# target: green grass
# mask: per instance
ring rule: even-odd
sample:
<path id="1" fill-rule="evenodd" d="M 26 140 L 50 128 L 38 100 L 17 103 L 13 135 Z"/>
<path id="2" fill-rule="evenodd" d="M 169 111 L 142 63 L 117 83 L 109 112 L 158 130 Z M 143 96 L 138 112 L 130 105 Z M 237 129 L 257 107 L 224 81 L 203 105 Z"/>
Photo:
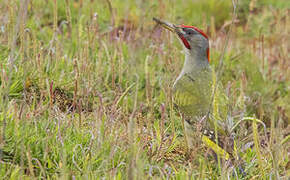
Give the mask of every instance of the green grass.
<path id="1" fill-rule="evenodd" d="M 171 86 L 183 66 L 183 56 L 179 42 L 175 36 L 156 27 L 151 17 L 156 17 L 176 23 L 194 25 L 201 28 L 211 36 L 211 66 L 216 69 L 225 41 L 225 34 L 232 17 L 232 1 L 224 0 L 193 1 L 185 0 L 163 1 L 103 0 L 69 1 L 25 1 L 0 1 L 0 91 L 1 99 L 0 120 L 1 124 L 0 153 L 0 176 L 4 179 L 25 179 L 36 178 L 59 179 L 83 178 L 94 179 L 104 177 L 108 179 L 154 179 L 219 178 L 234 177 L 226 171 L 220 171 L 213 158 L 204 156 L 205 147 L 198 147 L 192 160 L 187 157 L 181 118 L 173 107 Z M 289 177 L 289 118 L 290 114 L 289 97 L 289 60 L 287 40 L 289 29 L 289 2 L 272 0 L 252 1 L 248 0 L 238 4 L 238 21 L 234 24 L 228 47 L 224 57 L 224 65 L 221 81 L 229 100 L 232 119 L 240 123 L 235 129 L 236 141 L 239 154 L 245 163 L 246 176 L 238 176 L 243 179 L 276 179 Z"/>

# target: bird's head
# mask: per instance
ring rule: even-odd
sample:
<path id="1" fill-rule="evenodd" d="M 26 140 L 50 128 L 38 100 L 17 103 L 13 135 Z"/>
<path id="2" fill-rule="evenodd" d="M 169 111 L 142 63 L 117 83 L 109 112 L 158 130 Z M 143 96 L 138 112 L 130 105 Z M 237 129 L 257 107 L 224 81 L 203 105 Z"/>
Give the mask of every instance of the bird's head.
<path id="1" fill-rule="evenodd" d="M 186 52 L 190 55 L 194 55 L 203 56 L 209 61 L 209 45 L 208 36 L 201 30 L 194 26 L 176 25 L 166 22 L 160 20 L 155 18 L 152 19 L 155 21 L 163 27 L 171 31 L 171 32 L 175 32 L 178 36 Z"/>

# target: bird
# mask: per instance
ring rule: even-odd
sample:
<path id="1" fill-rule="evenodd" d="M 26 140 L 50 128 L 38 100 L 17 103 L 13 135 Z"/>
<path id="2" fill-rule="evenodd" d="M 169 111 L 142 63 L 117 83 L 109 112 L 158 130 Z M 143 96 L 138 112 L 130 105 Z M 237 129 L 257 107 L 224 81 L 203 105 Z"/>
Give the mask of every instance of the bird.
<path id="1" fill-rule="evenodd" d="M 221 106 L 218 110 L 213 110 L 213 107 L 217 98 L 213 93 L 216 82 L 215 74 L 210 65 L 209 44 L 209 37 L 201 30 L 195 26 L 177 25 L 154 18 L 153 19 L 156 23 L 176 34 L 179 38 L 184 50 L 185 55 L 185 59 L 183 67 L 177 78 L 174 82 L 172 87 L 173 93 L 173 100 L 178 110 L 182 115 L 183 119 L 184 133 L 189 151 L 197 147 L 199 141 L 196 139 L 201 139 L 201 142 L 214 151 L 215 156 L 217 156 L 231 163 L 236 159 L 236 154 L 235 147 L 232 135 L 228 129 L 226 123 L 226 105 Z"/>

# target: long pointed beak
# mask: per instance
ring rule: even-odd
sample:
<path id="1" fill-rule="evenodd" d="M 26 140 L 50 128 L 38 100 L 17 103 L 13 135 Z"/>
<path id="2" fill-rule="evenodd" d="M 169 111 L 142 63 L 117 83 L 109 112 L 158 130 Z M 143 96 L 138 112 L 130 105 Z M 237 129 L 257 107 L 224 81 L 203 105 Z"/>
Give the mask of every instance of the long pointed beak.
<path id="1" fill-rule="evenodd" d="M 155 18 L 152 19 L 158 24 L 172 32 L 175 32 L 179 37 L 183 43 L 183 44 L 187 49 L 191 49 L 191 47 L 188 41 L 185 37 L 183 32 L 182 31 L 180 26 L 177 26 L 173 24 L 166 22 L 163 21 L 159 19 Z"/>
<path id="2" fill-rule="evenodd" d="M 174 24 L 163 21 L 154 17 L 153 16 L 153 20 L 158 24 L 172 32 L 174 32 L 178 34 L 179 34 L 181 33 L 179 29 L 180 28 L 175 25 Z"/>

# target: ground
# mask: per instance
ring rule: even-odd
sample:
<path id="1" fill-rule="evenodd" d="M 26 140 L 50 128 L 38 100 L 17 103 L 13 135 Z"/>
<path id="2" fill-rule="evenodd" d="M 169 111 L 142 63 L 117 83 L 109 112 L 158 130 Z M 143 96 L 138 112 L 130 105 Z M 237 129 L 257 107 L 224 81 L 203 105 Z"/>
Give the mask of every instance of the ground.
<path id="1" fill-rule="evenodd" d="M 182 47 L 175 36 L 156 25 L 151 18 L 156 17 L 178 24 L 194 25 L 205 31 L 210 37 L 210 64 L 216 72 L 222 72 L 219 81 L 222 85 L 229 103 L 229 126 L 233 127 L 238 153 L 244 163 L 246 175 L 238 174 L 240 179 L 271 179 L 286 178 L 290 176 L 289 121 L 290 112 L 289 99 L 290 78 L 289 65 L 289 1 L 278 0 L 246 0 L 237 2 L 237 18 L 234 22 L 226 51 L 222 53 L 233 16 L 231 0 L 216 0 L 200 1 L 180 0 L 166 1 L 100 0 L 30 1 L 5 0 L 0 2 L 0 93 L 1 97 L 0 116 L 1 127 L 0 136 L 0 177 L 14 179 L 46 178 L 51 179 L 95 179 L 103 177 L 107 179 L 179 179 L 192 178 L 203 179 L 234 178 L 234 174 L 218 165 L 202 144 L 189 155 L 185 142 L 181 117 L 174 107 L 172 100 L 172 85 L 183 65 Z M 223 60 L 223 69 L 218 68 L 219 62 Z"/>

